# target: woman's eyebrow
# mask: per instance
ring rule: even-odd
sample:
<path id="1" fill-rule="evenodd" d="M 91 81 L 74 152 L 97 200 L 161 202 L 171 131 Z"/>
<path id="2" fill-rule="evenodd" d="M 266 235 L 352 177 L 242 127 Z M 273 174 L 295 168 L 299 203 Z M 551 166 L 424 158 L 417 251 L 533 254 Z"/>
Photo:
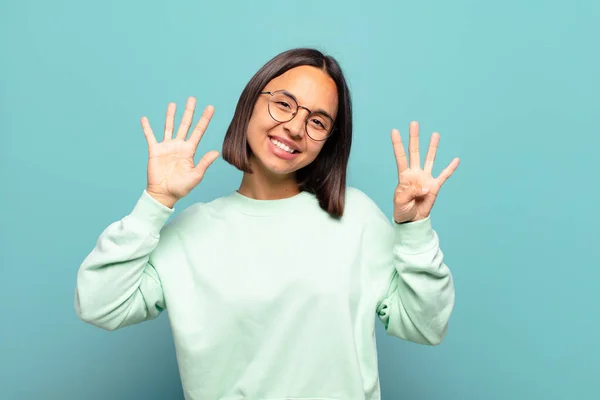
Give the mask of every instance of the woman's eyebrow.
<path id="1" fill-rule="evenodd" d="M 316 112 L 324 114 L 333 120 L 335 119 L 325 110 L 323 109 L 314 109 L 316 110 L 311 110 L 312 112 Z M 293 94 L 288 91 L 284 89 L 282 89 L 282 92 L 295 100 L 298 105 L 299 103 L 297 99 Z"/>

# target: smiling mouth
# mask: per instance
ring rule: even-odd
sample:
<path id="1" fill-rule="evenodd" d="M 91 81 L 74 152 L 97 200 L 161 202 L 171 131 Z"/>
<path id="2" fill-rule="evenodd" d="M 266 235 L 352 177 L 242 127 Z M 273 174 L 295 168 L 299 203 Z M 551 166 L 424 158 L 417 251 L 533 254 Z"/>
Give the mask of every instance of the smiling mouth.
<path id="1" fill-rule="evenodd" d="M 296 154 L 300 152 L 296 150 L 291 148 L 283 143 L 274 138 L 269 136 L 269 140 L 276 146 L 281 149 L 291 154 Z"/>

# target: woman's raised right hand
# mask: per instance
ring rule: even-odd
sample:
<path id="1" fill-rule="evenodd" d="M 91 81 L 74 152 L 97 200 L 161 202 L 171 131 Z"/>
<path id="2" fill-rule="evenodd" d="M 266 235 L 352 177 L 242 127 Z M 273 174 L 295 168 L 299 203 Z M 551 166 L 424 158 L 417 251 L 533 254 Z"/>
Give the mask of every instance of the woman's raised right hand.
<path id="1" fill-rule="evenodd" d="M 157 142 L 147 117 L 141 117 L 141 125 L 148 144 L 149 159 L 148 157 L 147 185 L 146 192 L 167 207 L 172 208 L 177 201 L 186 195 L 197 185 L 201 182 L 207 169 L 219 156 L 218 151 L 211 151 L 205 154 L 195 166 L 194 157 L 198 145 L 213 115 L 214 109 L 211 105 L 207 106 L 189 138 L 186 140 L 192 122 L 196 104 L 196 98 L 190 97 L 187 102 L 181 123 L 174 138 L 173 136 L 176 107 L 175 103 L 168 103 L 163 142 Z"/>

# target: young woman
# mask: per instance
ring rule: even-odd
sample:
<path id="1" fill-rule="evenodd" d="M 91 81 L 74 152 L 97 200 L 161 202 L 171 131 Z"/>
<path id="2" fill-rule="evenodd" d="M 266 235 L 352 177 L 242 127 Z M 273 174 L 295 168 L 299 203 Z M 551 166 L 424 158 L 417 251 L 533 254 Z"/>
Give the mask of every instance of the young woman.
<path id="1" fill-rule="evenodd" d="M 436 178 L 431 176 L 439 135 L 433 134 L 423 169 L 420 165 L 417 123 L 410 124 L 409 161 L 397 130 L 392 131 L 392 141 L 398 167 L 399 182 L 394 193 L 393 221 L 388 220 L 370 198 L 355 188 L 346 188 L 346 169 L 351 146 L 352 120 L 350 94 L 340 67 L 333 58 L 313 49 L 292 49 L 276 56 L 260 69 L 243 90 L 223 144 L 223 159 L 245 172 L 239 189 L 227 196 L 188 207 L 167 223 L 177 201 L 190 192 L 201 180 L 218 153 L 212 150 L 195 165 L 193 156 L 215 110 L 209 105 L 188 138 L 195 107 L 195 98 L 189 98 L 179 129 L 174 133 L 175 104 L 168 104 L 163 141 L 158 143 L 146 117 L 141 120 L 149 151 L 147 186 L 129 214 L 108 226 L 79 268 L 74 305 L 81 320 L 110 331 L 154 318 L 167 308 L 186 399 L 380 399 L 375 332 L 375 315 L 381 320 L 389 334 L 418 343 L 436 345 L 444 338 L 454 302 L 454 285 L 430 220 L 430 213 L 441 186 L 459 164 L 457 158 Z"/>

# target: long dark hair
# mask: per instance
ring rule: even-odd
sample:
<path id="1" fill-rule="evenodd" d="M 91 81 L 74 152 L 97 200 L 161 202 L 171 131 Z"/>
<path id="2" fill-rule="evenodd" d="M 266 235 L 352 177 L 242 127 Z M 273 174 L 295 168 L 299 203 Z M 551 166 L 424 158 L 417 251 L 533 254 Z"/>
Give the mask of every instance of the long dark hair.
<path id="1" fill-rule="evenodd" d="M 293 68 L 304 65 L 311 66 L 322 69 L 333 79 L 337 87 L 338 97 L 338 110 L 332 134 L 326 141 L 320 153 L 312 163 L 297 171 L 296 176 L 300 190 L 307 191 L 316 195 L 321 208 L 334 217 L 341 217 L 344 210 L 347 166 L 351 148 L 352 136 L 352 112 L 350 92 L 339 63 L 331 56 L 327 56 L 318 50 L 309 48 L 297 48 L 282 52 L 263 65 L 246 85 L 240 96 L 234 115 L 225 135 L 222 151 L 223 159 L 243 172 L 252 173 L 249 161 L 251 151 L 247 143 L 246 131 L 256 102 L 260 92 L 273 79 Z"/>

